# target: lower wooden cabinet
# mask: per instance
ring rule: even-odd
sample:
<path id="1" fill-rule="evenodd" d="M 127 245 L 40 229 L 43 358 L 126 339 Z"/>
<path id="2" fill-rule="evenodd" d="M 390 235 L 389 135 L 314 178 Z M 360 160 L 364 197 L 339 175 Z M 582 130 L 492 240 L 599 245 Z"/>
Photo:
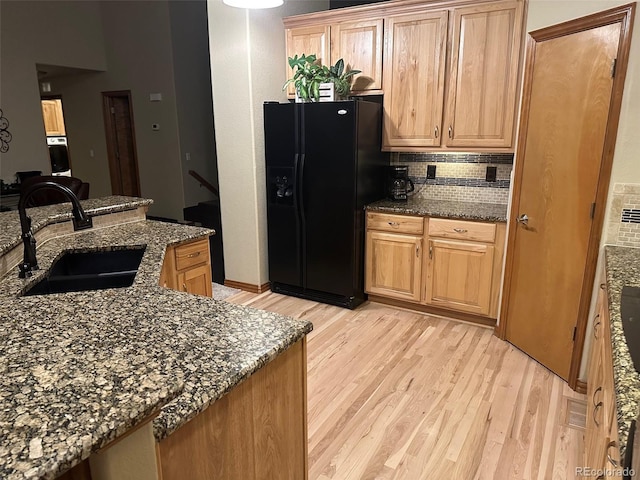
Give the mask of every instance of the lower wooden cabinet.
<path id="1" fill-rule="evenodd" d="M 591 470 L 605 473 L 601 478 L 622 478 L 622 469 L 620 465 L 620 454 L 618 442 L 618 430 L 616 414 L 616 403 L 613 376 L 612 349 L 607 296 L 604 273 L 601 277 L 601 287 L 599 291 L 596 309 L 596 315 L 593 321 L 592 340 L 589 362 L 587 397 L 587 419 L 585 439 L 584 465 Z"/>
<path id="2" fill-rule="evenodd" d="M 368 292 L 413 301 L 419 301 L 421 296 L 422 258 L 421 252 L 422 236 L 374 231 L 368 231 L 366 238 L 366 248 L 367 253 L 365 287 Z"/>
<path id="3" fill-rule="evenodd" d="M 493 245 L 481 244 L 451 240 L 433 240 L 429 239 L 429 257 L 428 278 L 426 288 L 426 302 L 435 306 L 460 310 L 482 315 L 488 315 L 490 306 L 493 270 L 494 249 Z"/>
<path id="4" fill-rule="evenodd" d="M 169 246 L 166 251 L 160 279 L 160 285 L 177 290 L 204 296 L 212 297 L 212 277 L 208 238 L 206 238 L 174 246 Z"/>
<path id="5" fill-rule="evenodd" d="M 367 219 L 365 278 L 365 289 L 368 294 L 488 317 L 496 319 L 506 224 L 432 218 L 368 212 Z"/>

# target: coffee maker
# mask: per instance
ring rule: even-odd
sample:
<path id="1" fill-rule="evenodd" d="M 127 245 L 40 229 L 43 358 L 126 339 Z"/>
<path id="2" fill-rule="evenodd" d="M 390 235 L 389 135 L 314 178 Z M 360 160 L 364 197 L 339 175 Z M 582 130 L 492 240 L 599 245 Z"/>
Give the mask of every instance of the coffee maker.
<path id="1" fill-rule="evenodd" d="M 407 194 L 414 191 L 414 185 L 408 176 L 408 166 L 399 165 L 396 165 L 388 167 L 387 182 L 387 190 L 388 198 L 394 201 L 407 201 Z"/>

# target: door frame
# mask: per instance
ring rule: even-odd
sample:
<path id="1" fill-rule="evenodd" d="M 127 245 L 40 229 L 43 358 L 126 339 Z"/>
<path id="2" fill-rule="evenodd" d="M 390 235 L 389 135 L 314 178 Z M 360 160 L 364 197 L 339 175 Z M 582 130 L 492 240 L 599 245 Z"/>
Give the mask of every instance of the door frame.
<path id="1" fill-rule="evenodd" d="M 133 153 L 133 161 L 136 171 L 136 188 L 139 196 L 141 194 L 140 183 L 140 175 L 138 161 L 134 119 L 133 116 L 133 104 L 130 90 L 121 90 L 117 91 L 102 91 L 103 114 L 107 147 L 107 152 L 112 192 L 113 194 L 114 176 L 116 181 L 120 181 L 120 171 L 113 147 L 116 139 L 113 125 L 111 121 L 109 101 L 110 97 L 127 97 L 129 108 L 129 116 Z"/>
<path id="2" fill-rule="evenodd" d="M 579 384 L 578 377 L 582 357 L 601 238 L 613 160 L 629 54 L 635 9 L 635 2 L 596 13 L 580 18 L 530 32 L 527 38 L 524 79 L 516 155 L 513 191 L 509 218 L 508 235 L 501 307 L 501 318 L 494 334 L 505 341 L 507 320 L 504 316 L 508 310 L 511 279 L 514 267 L 514 252 L 517 222 L 513 221 L 518 215 L 524 166 L 523 159 L 525 155 L 534 65 L 537 43 L 548 40 L 616 23 L 621 23 L 620 38 L 611 95 L 611 99 L 595 200 L 596 207 L 593 215 L 588 246 L 585 271 L 582 284 L 568 383 L 573 390 L 585 388 L 583 384 Z"/>

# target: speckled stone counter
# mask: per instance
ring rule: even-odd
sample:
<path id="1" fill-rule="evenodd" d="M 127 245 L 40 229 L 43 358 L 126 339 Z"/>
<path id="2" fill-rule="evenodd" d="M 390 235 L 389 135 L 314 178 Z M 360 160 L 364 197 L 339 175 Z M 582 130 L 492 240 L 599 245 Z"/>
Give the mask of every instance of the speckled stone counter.
<path id="1" fill-rule="evenodd" d="M 138 222 L 84 231 L 49 241 L 38 248 L 38 260 L 41 268 L 30 280 L 18 279 L 16 268 L 0 279 L 0 479 L 53 478 L 122 434 L 161 407 L 160 414 L 153 420 L 154 434 L 159 441 L 205 409 L 214 401 L 312 330 L 310 322 L 162 288 L 158 283 L 166 246 L 208 236 L 212 232 L 206 229 L 151 221 Z M 81 251 L 131 247 L 147 245 L 133 286 L 125 288 L 36 296 L 19 296 L 33 283 L 37 282 L 63 250 Z M 34 209 L 30 211 L 42 226 L 49 222 Z M 2 245 L 10 245 L 14 240 L 3 236 Z"/>
<path id="2" fill-rule="evenodd" d="M 368 211 L 376 211 L 381 212 L 456 219 L 461 219 L 476 220 L 494 222 L 506 222 L 507 218 L 507 205 L 499 204 L 494 204 L 437 200 L 426 199 L 418 196 L 414 196 L 408 198 L 407 202 L 397 202 L 389 200 L 382 200 L 371 204 L 366 207 Z"/>
<path id="3" fill-rule="evenodd" d="M 626 285 L 635 286 L 640 286 L 640 249 L 621 247 L 605 246 L 606 280 L 611 330 L 614 378 L 619 439 L 621 456 L 624 456 L 631 421 L 638 416 L 640 403 L 640 375 L 635 371 L 624 334 L 620 311 L 620 304 L 622 288 Z"/>

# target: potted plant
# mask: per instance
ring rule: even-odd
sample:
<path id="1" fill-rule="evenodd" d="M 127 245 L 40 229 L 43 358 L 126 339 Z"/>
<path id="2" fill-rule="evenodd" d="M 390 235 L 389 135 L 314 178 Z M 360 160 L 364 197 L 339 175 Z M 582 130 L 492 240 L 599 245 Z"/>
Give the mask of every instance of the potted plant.
<path id="1" fill-rule="evenodd" d="M 357 70 L 344 71 L 344 63 L 343 59 L 339 59 L 334 66 L 328 67 L 318 64 L 316 54 L 307 55 L 303 54 L 299 57 L 297 55 L 288 58 L 289 65 L 294 71 L 293 77 L 287 80 L 283 86 L 283 91 L 289 84 L 293 83 L 298 97 L 304 102 L 315 101 L 319 101 L 320 97 L 320 91 L 324 84 L 333 84 L 333 87 L 338 96 L 344 98 L 348 95 L 351 87 L 350 81 L 352 76 L 361 72 Z"/>

